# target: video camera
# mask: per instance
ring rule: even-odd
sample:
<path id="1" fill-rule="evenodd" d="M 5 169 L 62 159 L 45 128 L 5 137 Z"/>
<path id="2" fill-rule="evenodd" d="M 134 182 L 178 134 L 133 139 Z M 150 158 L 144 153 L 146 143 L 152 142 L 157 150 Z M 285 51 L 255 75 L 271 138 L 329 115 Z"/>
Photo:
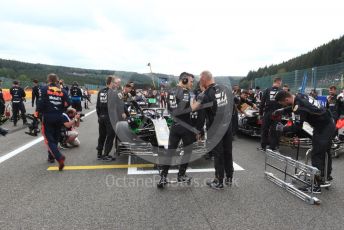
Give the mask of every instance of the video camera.
<path id="1" fill-rule="evenodd" d="M 40 121 L 39 123 L 38 117 L 33 114 L 25 114 L 26 118 L 32 122 L 28 124 L 29 132 L 26 132 L 24 133 L 32 136 L 38 136 L 36 135 L 40 132 L 39 125 Z"/>
<path id="2" fill-rule="evenodd" d="M 0 135 L 5 136 L 6 136 L 6 135 L 9 131 L 6 129 L 0 127 Z"/>

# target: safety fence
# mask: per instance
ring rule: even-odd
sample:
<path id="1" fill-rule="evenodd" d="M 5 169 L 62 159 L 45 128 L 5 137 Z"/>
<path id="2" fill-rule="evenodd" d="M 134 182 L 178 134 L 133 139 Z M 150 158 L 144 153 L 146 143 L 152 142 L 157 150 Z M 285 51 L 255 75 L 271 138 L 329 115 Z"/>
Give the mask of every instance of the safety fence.
<path id="1" fill-rule="evenodd" d="M 344 85 L 344 62 L 336 64 L 316 67 L 288 72 L 257 78 L 254 81 L 254 86 L 258 86 L 262 89 L 266 88 L 271 86 L 274 78 L 278 76 L 282 78 L 284 84 L 288 85 L 292 92 L 298 92 L 303 90 L 305 93 L 309 93 L 312 89 L 316 89 L 318 95 L 327 95 L 329 86 L 334 85 L 339 89 L 343 89 Z"/>

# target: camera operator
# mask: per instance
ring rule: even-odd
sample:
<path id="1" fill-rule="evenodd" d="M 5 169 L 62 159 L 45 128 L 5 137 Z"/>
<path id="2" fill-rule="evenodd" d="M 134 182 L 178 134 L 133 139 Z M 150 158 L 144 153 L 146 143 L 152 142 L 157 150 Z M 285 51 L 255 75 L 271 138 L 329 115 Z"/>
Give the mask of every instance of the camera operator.
<path id="1" fill-rule="evenodd" d="M 330 112 L 320 106 L 318 102 L 312 98 L 302 94 L 292 95 L 288 92 L 282 91 L 276 95 L 275 100 L 284 107 L 290 106 L 295 116 L 295 121 L 293 125 L 286 127 L 279 123 L 276 127 L 277 132 L 291 132 L 296 133 L 302 130 L 303 122 L 308 122 L 313 127 L 312 146 L 311 158 L 312 160 L 312 165 L 321 171 L 321 178 L 317 175 L 315 179 L 316 185 L 313 189 L 314 193 L 321 193 L 320 185 L 325 183 L 325 181 L 332 180 L 331 174 L 332 168 L 332 163 L 330 151 L 331 141 L 335 132 L 335 125 L 330 113 Z M 328 178 L 324 178 L 325 172 L 325 157 L 326 151 L 328 154 Z M 306 191 L 311 192 L 311 187 L 306 186 L 303 190 Z"/>
<path id="2" fill-rule="evenodd" d="M 109 154 L 113 146 L 114 139 L 116 134 L 111 123 L 108 111 L 108 97 L 109 91 L 118 88 L 120 83 L 120 79 L 116 78 L 113 76 L 108 76 L 106 80 L 106 87 L 99 91 L 97 97 L 96 110 L 98 118 L 99 130 L 99 134 L 97 150 L 98 151 L 97 156 L 97 160 L 110 161 L 115 160 L 115 158 L 112 158 Z M 103 147 L 104 149 L 104 155 L 103 152 Z"/>
<path id="3" fill-rule="evenodd" d="M 72 108 L 77 109 L 75 110 L 79 113 L 82 112 L 81 100 L 82 100 L 83 95 L 82 91 L 79 87 L 77 82 L 75 81 L 74 81 L 70 90 L 71 102 L 71 104 Z"/>
<path id="4" fill-rule="evenodd" d="M 191 100 L 190 91 L 192 87 L 194 79 L 194 75 L 184 72 L 180 74 L 178 86 L 172 90 L 169 94 L 168 99 L 168 109 L 172 116 L 174 121 L 171 127 L 169 137 L 168 150 L 168 154 L 167 159 L 162 162 L 161 178 L 157 186 L 161 189 L 167 182 L 167 177 L 171 162 L 171 158 L 175 155 L 175 153 L 181 139 L 183 143 L 184 154 L 181 160 L 181 165 L 179 166 L 178 179 L 177 177 L 178 182 L 188 182 L 192 179 L 186 175 L 186 170 L 188 165 L 188 161 L 191 155 L 192 151 L 192 143 L 196 141 L 196 134 L 192 130 L 192 124 L 190 112 L 191 112 Z"/>
<path id="5" fill-rule="evenodd" d="M 48 146 L 48 161 L 52 163 L 56 159 L 59 164 L 59 170 L 62 171 L 64 167 L 65 157 L 63 154 L 61 154 L 58 148 L 58 143 L 61 130 L 61 127 L 63 123 L 63 113 L 69 105 L 68 96 L 67 92 L 59 86 L 58 81 L 58 76 L 55 74 L 49 74 L 47 78 L 48 82 L 48 86 L 42 86 L 40 89 L 40 97 L 37 106 L 37 111 L 42 113 L 42 118 L 43 122 L 42 129 L 42 133 L 45 139 L 45 142 Z"/>
<path id="6" fill-rule="evenodd" d="M 206 127 L 208 132 L 207 135 L 208 137 L 213 138 L 218 130 L 211 129 L 211 125 L 212 126 L 216 116 L 220 116 L 216 119 L 220 119 L 224 123 L 222 127 L 227 128 L 224 134 L 216 145 L 212 150 L 214 154 L 214 158 L 215 176 L 214 180 L 206 182 L 208 186 L 214 189 L 223 189 L 223 181 L 228 185 L 232 183 L 233 174 L 234 170 L 233 164 L 232 149 L 232 127 L 230 121 L 232 119 L 231 117 L 226 120 L 226 112 L 229 108 L 229 100 L 233 100 L 233 98 L 227 98 L 226 94 L 223 88 L 215 84 L 215 82 L 211 72 L 207 71 L 203 71 L 200 75 L 201 86 L 205 87 L 205 91 L 199 95 L 198 94 L 197 102 L 191 106 L 193 111 L 200 109 L 204 109 L 206 116 Z M 202 108 L 205 104 L 212 105 L 208 107 Z M 224 177 L 226 172 L 226 178 Z"/>
<path id="7" fill-rule="evenodd" d="M 76 129 L 74 128 L 79 127 L 80 123 L 80 114 L 77 113 L 75 109 L 71 108 L 68 108 L 66 112 L 67 113 L 63 113 L 63 126 L 62 131 L 64 135 L 63 142 L 61 143 L 63 147 L 70 147 L 68 146 L 76 147 L 80 145 L 80 142 L 78 138 L 78 133 Z"/>
<path id="8" fill-rule="evenodd" d="M 10 93 L 12 97 L 11 103 L 12 101 L 13 116 L 13 120 L 14 126 L 16 126 L 19 112 L 20 111 L 22 119 L 23 119 L 23 124 L 25 125 L 27 124 L 27 120 L 25 115 L 26 111 L 25 107 L 24 102 L 26 95 L 25 91 L 19 86 L 19 82 L 17 81 L 13 81 L 13 85 L 11 89 L 10 88 Z"/>

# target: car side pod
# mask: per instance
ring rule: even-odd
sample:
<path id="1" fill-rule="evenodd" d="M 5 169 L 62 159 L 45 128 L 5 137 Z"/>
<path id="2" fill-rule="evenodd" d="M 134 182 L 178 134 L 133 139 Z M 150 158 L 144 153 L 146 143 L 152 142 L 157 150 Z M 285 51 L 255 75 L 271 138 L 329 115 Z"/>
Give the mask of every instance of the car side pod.
<path id="1" fill-rule="evenodd" d="M 284 156 L 279 153 L 269 149 L 265 150 L 265 178 L 271 181 L 282 188 L 309 204 L 315 205 L 314 204 L 318 205 L 322 202 L 318 198 L 314 196 L 313 191 L 314 185 L 315 187 L 314 180 L 315 176 L 320 176 L 320 171 L 316 168 L 293 159 L 289 157 Z M 287 179 L 295 180 L 307 186 L 311 186 L 311 194 L 307 194 L 302 191 L 288 180 Z M 268 167 L 282 173 L 283 179 L 278 178 L 276 175 L 271 172 L 267 171 Z M 298 170 L 308 176 L 303 178 L 297 176 L 292 173 Z"/>

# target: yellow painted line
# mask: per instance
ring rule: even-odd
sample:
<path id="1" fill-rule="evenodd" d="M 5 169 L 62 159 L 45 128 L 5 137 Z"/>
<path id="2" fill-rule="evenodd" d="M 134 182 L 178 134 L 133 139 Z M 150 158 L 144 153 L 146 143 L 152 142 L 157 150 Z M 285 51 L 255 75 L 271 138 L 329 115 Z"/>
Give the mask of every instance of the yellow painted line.
<path id="1" fill-rule="evenodd" d="M 98 165 L 80 166 L 65 166 L 63 170 L 65 171 L 68 170 L 90 170 L 107 169 L 118 169 L 137 168 L 153 168 L 154 166 L 154 164 L 130 164 L 132 165 L 124 164 L 118 164 L 116 165 Z M 50 167 L 46 170 L 51 171 L 58 171 L 58 167 Z"/>

